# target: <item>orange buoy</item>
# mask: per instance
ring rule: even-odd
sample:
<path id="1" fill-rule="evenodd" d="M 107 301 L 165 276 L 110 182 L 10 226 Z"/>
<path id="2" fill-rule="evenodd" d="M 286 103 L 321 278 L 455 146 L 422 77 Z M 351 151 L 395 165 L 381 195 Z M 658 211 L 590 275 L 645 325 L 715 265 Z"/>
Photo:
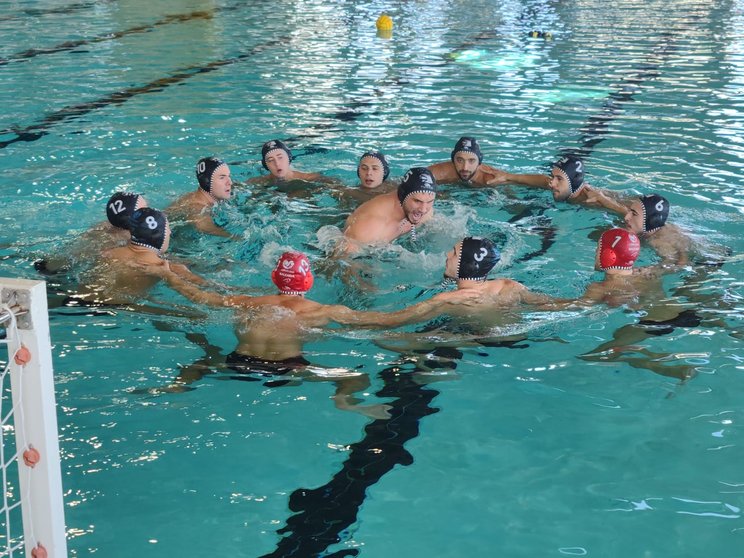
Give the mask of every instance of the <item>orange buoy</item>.
<path id="1" fill-rule="evenodd" d="M 23 345 L 16 351 L 14 357 L 15 363 L 18 365 L 23 366 L 28 363 L 31 359 L 31 354 L 29 350 Z"/>
<path id="2" fill-rule="evenodd" d="M 41 457 L 39 452 L 33 446 L 29 446 L 29 448 L 23 452 L 23 460 L 26 465 L 32 468 L 40 461 Z"/>

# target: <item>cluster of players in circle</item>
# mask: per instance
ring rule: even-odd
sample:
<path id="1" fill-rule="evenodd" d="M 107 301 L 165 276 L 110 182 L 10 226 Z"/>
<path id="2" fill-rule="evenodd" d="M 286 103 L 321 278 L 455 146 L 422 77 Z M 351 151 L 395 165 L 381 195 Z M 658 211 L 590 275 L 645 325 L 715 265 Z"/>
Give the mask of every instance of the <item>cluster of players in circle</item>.
<path id="1" fill-rule="evenodd" d="M 169 262 L 163 256 L 170 244 L 169 217 L 188 223 L 203 233 L 230 237 L 230 233 L 214 223 L 212 209 L 233 197 L 233 185 L 229 165 L 216 157 L 206 157 L 196 163 L 197 188 L 182 196 L 163 211 L 149 207 L 141 193 L 117 192 L 106 202 L 108 222 L 95 230 L 98 256 L 97 278 L 74 296 L 84 303 L 122 304 L 142 296 L 163 278 L 172 288 L 198 304 L 230 307 L 241 313 L 241 324 L 236 328 L 239 344 L 227 362 L 246 371 L 257 370 L 282 373 L 301 369 L 309 364 L 302 355 L 304 330 L 333 322 L 359 327 L 390 328 L 429 319 L 440 314 L 468 318 L 500 308 L 530 305 L 545 308 L 561 308 L 573 304 L 618 303 L 618 292 L 633 297 L 642 283 L 687 263 L 691 244 L 689 238 L 676 226 L 667 222 L 670 206 L 665 197 L 652 193 L 625 199 L 613 192 L 593 187 L 585 181 L 583 161 L 573 156 L 563 156 L 551 166 L 551 174 L 513 174 L 485 164 L 478 140 L 464 136 L 455 143 L 449 161 L 409 169 L 398 183 L 389 180 L 390 166 L 381 151 L 365 152 L 358 161 L 359 188 L 349 188 L 321 174 L 301 172 L 292 167 L 293 155 L 288 146 L 278 139 L 264 143 L 260 158 L 268 174 L 250 179 L 246 183 L 269 185 L 295 181 L 321 184 L 355 194 L 351 197 L 362 202 L 348 217 L 335 257 L 352 256 L 369 246 L 390 243 L 405 235 L 415 235 L 433 216 L 438 184 L 459 183 L 469 187 L 491 187 L 512 184 L 551 191 L 554 201 L 610 211 L 622 217 L 625 225 L 605 231 L 598 240 L 595 268 L 606 273 L 603 281 L 590 285 L 583 297 L 575 300 L 556 299 L 530 290 L 525 285 L 509 279 L 487 279 L 500 257 L 499 249 L 490 239 L 471 236 L 462 239 L 447 253 L 444 274 L 457 288 L 395 312 L 358 311 L 341 305 L 313 302 L 305 296 L 313 284 L 312 264 L 305 254 L 289 250 L 280 256 L 271 275 L 279 294 L 257 297 L 231 292 L 190 271 L 186 266 Z M 660 257 L 659 265 L 633 268 L 643 239 Z"/>

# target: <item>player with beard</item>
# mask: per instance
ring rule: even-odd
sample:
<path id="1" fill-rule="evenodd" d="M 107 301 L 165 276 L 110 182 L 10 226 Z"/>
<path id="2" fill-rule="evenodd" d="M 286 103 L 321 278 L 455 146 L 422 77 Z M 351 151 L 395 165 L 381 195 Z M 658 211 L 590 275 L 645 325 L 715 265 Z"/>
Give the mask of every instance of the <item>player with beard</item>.
<path id="1" fill-rule="evenodd" d="M 627 209 L 617 198 L 616 194 L 591 186 L 585 181 L 583 160 L 571 155 L 565 155 L 552 165 L 550 176 L 537 174 L 512 174 L 501 171 L 496 171 L 495 177 L 489 180 L 489 185 L 508 184 L 515 184 L 552 191 L 554 201 L 580 205 L 592 208 L 606 209 L 624 215 Z"/>
<path id="2" fill-rule="evenodd" d="M 490 182 L 505 173 L 483 163 L 483 155 L 479 143 L 476 138 L 467 136 L 459 138 L 451 153 L 451 161 L 433 164 L 428 167 L 438 184 L 445 184 L 463 182 L 470 186 L 487 186 Z"/>

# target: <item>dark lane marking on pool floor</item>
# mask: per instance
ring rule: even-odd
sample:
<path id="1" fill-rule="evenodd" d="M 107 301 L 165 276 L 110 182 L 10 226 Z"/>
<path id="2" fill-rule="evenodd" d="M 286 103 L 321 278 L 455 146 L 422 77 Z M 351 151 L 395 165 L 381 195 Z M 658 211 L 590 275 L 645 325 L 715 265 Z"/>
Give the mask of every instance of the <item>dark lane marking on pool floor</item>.
<path id="1" fill-rule="evenodd" d="M 0 131 L 0 136 L 12 134 L 16 137 L 0 142 L 0 150 L 19 141 L 31 142 L 35 141 L 47 134 L 49 129 L 55 125 L 78 118 L 95 110 L 125 103 L 133 98 L 146 93 L 160 92 L 166 88 L 183 82 L 195 76 L 211 72 L 226 66 L 231 65 L 252 57 L 271 47 L 283 44 L 292 37 L 288 35 L 260 44 L 247 52 L 232 58 L 214 61 L 202 66 L 192 66 L 178 70 L 172 75 L 155 80 L 147 84 L 124 89 L 93 101 L 65 107 L 44 117 L 41 121 L 21 129 L 7 129 Z"/>
<path id="2" fill-rule="evenodd" d="M 68 106 L 46 116 L 40 122 L 24 127 L 13 127 L 0 130 L 0 136 L 9 135 L 16 136 L 6 140 L 0 140 L 0 150 L 18 142 L 33 142 L 48 134 L 50 128 L 60 123 L 73 120 L 97 109 L 124 103 L 136 96 L 147 93 L 159 92 L 168 87 L 182 82 L 196 75 L 213 71 L 224 66 L 238 62 L 255 55 L 267 48 L 289 41 L 293 36 L 287 35 L 255 47 L 251 51 L 229 59 L 215 61 L 204 66 L 186 68 L 178 70 L 176 74 L 162 78 L 141 86 L 137 86 L 118 91 L 96 100 L 81 104 Z M 353 122 L 365 113 L 358 109 L 372 105 L 371 101 L 364 99 L 339 106 L 332 115 L 334 120 L 340 122 Z M 490 36 L 482 33 L 475 38 L 464 42 L 459 48 Z M 333 127 L 331 124 L 317 124 L 312 128 L 320 130 Z M 224 7 L 214 10 L 219 11 L 236 9 L 233 7 Z M 311 137 L 315 134 L 300 134 L 296 138 Z"/>
<path id="3" fill-rule="evenodd" d="M 151 24 L 137 26 L 126 30 L 113 32 L 90 39 L 83 39 L 64 42 L 54 46 L 46 48 L 34 48 L 10 55 L 6 58 L 0 58 L 0 66 L 4 66 L 12 62 L 23 62 L 40 55 L 56 53 L 74 50 L 79 47 L 119 39 L 128 35 L 146 33 L 151 31 L 158 27 L 175 23 L 182 23 L 194 20 L 203 19 L 210 19 L 214 17 L 213 12 L 203 11 L 196 11 L 188 13 L 169 15 Z"/>
<path id="4" fill-rule="evenodd" d="M 355 524 L 369 488 L 379 481 L 397 465 L 408 466 L 414 463 L 414 457 L 403 445 L 419 435 L 419 423 L 425 417 L 440 411 L 430 405 L 440 392 L 425 384 L 416 381 L 415 372 L 454 371 L 464 355 L 458 348 L 441 346 L 433 349 L 413 350 L 424 359 L 413 371 L 403 370 L 401 366 L 393 365 L 378 373 L 384 384 L 376 396 L 392 399 L 389 419 L 377 419 L 366 425 L 364 439 L 351 445 L 349 453 L 340 470 L 323 486 L 313 489 L 299 488 L 290 495 L 289 508 L 294 513 L 277 533 L 283 535 L 274 551 L 259 558 L 305 558 L 319 556 L 340 558 L 359 555 L 358 548 L 346 548 L 330 554 L 324 554 L 330 546 L 349 539 L 348 528 Z M 524 339 L 508 341 L 479 340 L 484 347 L 504 349 L 522 349 Z M 480 356 L 487 357 L 489 353 L 479 352 Z"/>
<path id="5" fill-rule="evenodd" d="M 645 61 L 638 65 L 631 74 L 623 78 L 615 91 L 610 92 L 599 110 L 599 114 L 590 116 L 585 125 L 580 128 L 581 135 L 579 148 L 562 150 L 564 154 L 570 154 L 585 159 L 589 157 L 596 146 L 607 138 L 610 125 L 624 109 L 624 105 L 635 101 L 635 96 L 642 91 L 642 86 L 660 75 L 660 66 L 665 62 L 673 48 L 675 36 L 670 32 L 664 32 L 659 35 L 663 39 Z"/>
<path id="6" fill-rule="evenodd" d="M 115 3 L 111 0 L 98 0 L 100 1 L 87 2 L 72 4 L 65 6 L 61 6 L 54 8 L 42 9 L 26 8 L 16 13 L 0 16 L 0 21 L 11 21 L 17 19 L 22 19 L 26 17 L 35 17 L 49 15 L 64 15 L 95 7 L 98 5 Z"/>
<path id="7" fill-rule="evenodd" d="M 621 80 L 616 89 L 608 94 L 601 106 L 598 114 L 590 116 L 587 121 L 580 129 L 580 144 L 578 148 L 565 148 L 560 151 L 559 156 L 572 155 L 579 157 L 585 162 L 592 154 L 596 146 L 606 139 L 610 131 L 610 124 L 623 112 L 625 105 L 635 101 L 635 96 L 642 91 L 642 86 L 660 75 L 660 66 L 665 62 L 673 47 L 674 34 L 669 32 L 660 33 L 662 41 L 657 44 L 653 52 L 628 75 Z M 541 246 L 538 250 L 519 258 L 516 263 L 526 262 L 538 256 L 544 255 L 554 243 L 556 238 L 554 227 L 549 224 L 533 229 L 540 232 L 542 237 Z M 540 209 L 535 215 L 528 211 L 525 216 L 542 216 L 546 209 Z M 522 216 L 517 216 L 509 221 L 518 223 Z"/>
<path id="8" fill-rule="evenodd" d="M 416 383 L 411 372 L 393 366 L 379 373 L 385 385 L 376 395 L 386 398 L 395 398 L 390 404 L 390 419 L 375 419 L 364 428 L 365 435 L 362 440 L 351 445 L 348 455 L 341 468 L 327 484 L 314 489 L 297 489 L 289 497 L 289 508 L 294 514 L 287 519 L 286 526 L 276 532 L 285 536 L 278 542 L 276 550 L 260 558 L 307 558 L 321 555 L 329 547 L 340 542 L 346 530 L 357 521 L 359 511 L 366 497 L 367 489 L 375 484 L 397 465 L 409 466 L 414 462 L 413 456 L 403 447 L 406 442 L 418 436 L 420 419 L 439 411 L 429 404 L 440 393 L 430 387 Z M 357 556 L 359 549 L 344 549 L 329 556 Z"/>

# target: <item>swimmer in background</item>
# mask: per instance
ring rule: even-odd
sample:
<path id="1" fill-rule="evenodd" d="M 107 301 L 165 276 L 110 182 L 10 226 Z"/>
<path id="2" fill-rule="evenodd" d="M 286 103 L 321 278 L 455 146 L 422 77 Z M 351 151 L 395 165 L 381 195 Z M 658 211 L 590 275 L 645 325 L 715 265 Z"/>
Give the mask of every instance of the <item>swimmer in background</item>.
<path id="1" fill-rule="evenodd" d="M 643 240 L 660 256 L 663 264 L 672 266 L 687 265 L 692 248 L 692 241 L 680 228 L 667 222 L 670 209 L 670 205 L 667 199 L 657 194 L 647 194 L 627 202 L 629 207 L 625 208 L 625 212 L 618 211 L 617 213 L 622 215 L 627 228 Z"/>
<path id="2" fill-rule="evenodd" d="M 70 302 L 79 301 L 83 303 L 112 305 L 133 303 L 140 300 L 161 280 L 164 268 L 202 286 L 208 284 L 206 280 L 191 272 L 182 264 L 168 263 L 162 255 L 168 250 L 170 238 L 170 228 L 166 215 L 161 211 L 151 208 L 142 208 L 134 211 L 130 220 L 130 240 L 126 245 L 103 251 L 93 269 L 85 275 L 85 285 L 72 296 Z"/>
<path id="3" fill-rule="evenodd" d="M 418 352 L 441 346 L 464 346 L 473 341 L 481 345 L 510 345 L 525 339 L 524 335 L 504 335 L 496 337 L 492 334 L 493 328 L 517 325 L 523 320 L 518 313 L 520 309 L 545 310 L 559 310 L 576 305 L 576 300 L 556 298 L 529 290 L 526 286 L 514 280 L 503 278 L 488 279 L 488 275 L 500 260 L 500 252 L 491 240 L 478 237 L 466 237 L 455 245 L 446 255 L 444 277 L 446 281 L 455 283 L 457 290 L 449 292 L 447 315 L 450 319 L 443 324 L 437 323 L 416 334 L 404 334 L 378 341 L 379 346 L 393 350 L 407 352 L 411 351 Z M 422 337 L 422 333 L 429 335 L 436 331 L 436 340 L 433 344 Z"/>
<path id="4" fill-rule="evenodd" d="M 389 181 L 390 169 L 388 162 L 383 153 L 376 151 L 367 151 L 360 158 L 357 169 L 357 176 L 359 177 L 360 183 L 358 188 L 351 188 L 343 187 L 338 189 L 337 192 L 341 201 L 348 201 L 365 202 L 380 194 L 389 192 L 397 188 L 397 183 L 393 181 Z"/>
<path id="5" fill-rule="evenodd" d="M 128 192 L 117 192 L 110 197 L 106 205 L 107 220 L 96 225 L 78 237 L 72 245 L 64 248 L 63 255 L 55 256 L 36 261 L 34 265 L 35 269 L 41 273 L 52 274 L 86 260 L 93 261 L 102 251 L 126 244 L 130 238 L 129 221 L 134 211 L 148 206 L 147 202 L 141 194 Z"/>
<path id="6" fill-rule="evenodd" d="M 437 190 L 436 182 L 431 172 L 425 167 L 416 167 L 409 170 L 396 190 L 377 196 L 358 207 L 348 218 L 344 232 L 346 242 L 342 249 L 346 253 L 357 252 L 364 245 L 390 243 L 402 235 L 410 233 L 415 238 L 418 227 L 429 221 L 434 213 L 433 206 Z"/>
<path id="7" fill-rule="evenodd" d="M 463 182 L 470 186 L 487 186 L 504 172 L 483 163 L 483 155 L 477 139 L 473 137 L 461 137 L 455 145 L 451 153 L 451 161 L 433 164 L 428 167 L 438 184 L 451 184 Z"/>
<path id="8" fill-rule="evenodd" d="M 262 159 L 262 165 L 270 174 L 252 178 L 246 181 L 246 184 L 271 185 L 275 185 L 295 181 L 333 183 L 338 182 L 319 173 L 308 173 L 295 170 L 292 166 L 293 156 L 291 151 L 287 145 L 279 139 L 271 140 L 263 144 L 261 153 Z"/>
<path id="9" fill-rule="evenodd" d="M 303 253 L 285 252 L 280 257 L 272 274 L 272 280 L 279 290 L 278 294 L 265 296 L 225 295 L 203 290 L 189 282 L 182 274 L 164 273 L 164 277 L 172 287 L 193 302 L 218 307 L 229 307 L 235 310 L 235 332 L 238 339 L 237 349 L 227 357 L 226 365 L 240 373 L 262 372 L 274 375 L 287 375 L 312 380 L 332 379 L 338 386 L 333 400 L 338 408 L 360 412 L 379 418 L 388 418 L 381 406 L 363 407 L 357 406 L 352 394 L 370 385 L 366 375 L 345 370 L 331 370 L 311 365 L 302 355 L 305 341 L 314 335 L 312 329 L 323 327 L 332 322 L 345 325 L 367 328 L 394 327 L 427 319 L 448 309 L 451 296 L 447 292 L 397 312 L 374 312 L 356 311 L 342 305 L 324 304 L 307 299 L 305 295 L 312 287 L 314 279 L 308 258 Z"/>
<path id="10" fill-rule="evenodd" d="M 199 160 L 196 166 L 196 175 L 198 183 L 197 189 L 184 195 L 169 206 L 165 211 L 174 219 L 181 219 L 191 224 L 199 231 L 212 235 L 226 237 L 233 236 L 215 223 L 212 216 L 212 210 L 217 204 L 230 199 L 232 192 L 232 181 L 229 166 L 223 161 L 214 157 L 207 157 Z"/>
<path id="11" fill-rule="evenodd" d="M 551 190 L 554 201 L 580 205 L 592 208 L 606 209 L 616 213 L 620 212 L 624 214 L 627 209 L 619 200 L 616 194 L 608 191 L 590 186 L 584 179 L 584 165 L 580 159 L 567 154 L 552 165 L 550 176 L 535 174 L 512 174 L 496 170 L 495 177 L 488 181 L 488 185 L 514 184 L 543 189 Z"/>
<path id="12" fill-rule="evenodd" d="M 626 362 L 632 366 L 650 370 L 656 373 L 685 380 L 694 375 L 695 367 L 685 364 L 675 364 L 668 354 L 652 353 L 644 348 L 631 345 L 646 338 L 671 333 L 675 327 L 696 327 L 702 322 L 692 308 L 667 297 L 662 284 L 662 275 L 671 271 L 672 267 L 657 265 L 637 268 L 634 264 L 640 252 L 640 241 L 634 233 L 623 229 L 615 228 L 604 232 L 598 241 L 595 258 L 595 269 L 604 272 L 604 278 L 589 285 L 579 303 L 592 305 L 603 304 L 612 307 L 625 306 L 634 310 L 642 310 L 645 316 L 636 324 L 624 325 L 613 333 L 613 339 L 602 344 L 590 352 L 580 356 L 584 360 L 604 362 Z M 624 353 L 629 350 L 645 357 L 629 357 Z"/>
<path id="13" fill-rule="evenodd" d="M 376 151 L 367 151 L 360 158 L 357 170 L 357 175 L 360 180 L 360 188 L 371 193 L 384 193 L 385 186 L 388 192 L 396 186 L 396 184 L 388 181 L 390 173 L 389 165 L 383 153 Z"/>

